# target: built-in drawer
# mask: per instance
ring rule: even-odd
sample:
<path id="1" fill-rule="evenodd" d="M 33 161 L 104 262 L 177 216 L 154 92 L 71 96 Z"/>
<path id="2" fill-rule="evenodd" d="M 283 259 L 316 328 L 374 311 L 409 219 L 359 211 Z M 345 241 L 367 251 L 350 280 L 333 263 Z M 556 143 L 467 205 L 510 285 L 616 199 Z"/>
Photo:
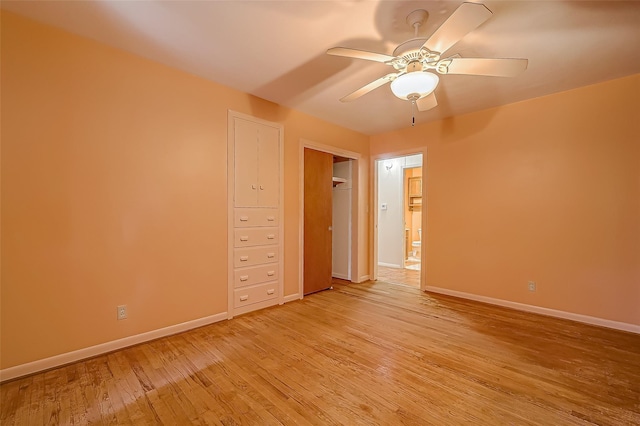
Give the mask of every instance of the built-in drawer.
<path id="1" fill-rule="evenodd" d="M 260 302 L 267 300 L 278 298 L 278 282 L 268 282 L 270 283 L 261 284 L 253 286 L 240 288 L 234 290 L 234 308 L 235 308 Z"/>
<path id="2" fill-rule="evenodd" d="M 234 211 L 234 227 L 244 227 L 267 226 L 278 226 L 279 222 L 278 217 L 278 209 L 258 208 L 236 208 Z"/>
<path id="3" fill-rule="evenodd" d="M 272 246 L 240 248 L 234 249 L 234 267 L 237 268 L 276 262 L 279 260 L 278 251 L 279 253 L 279 246 L 276 245 Z"/>
<path id="4" fill-rule="evenodd" d="M 234 232 L 234 247 L 243 247 L 263 245 L 277 244 L 279 239 L 279 229 L 275 227 L 260 227 L 256 228 L 237 228 Z"/>
<path id="5" fill-rule="evenodd" d="M 276 280 L 278 279 L 278 271 L 279 263 L 273 263 L 265 265 L 234 270 L 234 286 L 235 288 L 258 284 L 264 282 Z"/>

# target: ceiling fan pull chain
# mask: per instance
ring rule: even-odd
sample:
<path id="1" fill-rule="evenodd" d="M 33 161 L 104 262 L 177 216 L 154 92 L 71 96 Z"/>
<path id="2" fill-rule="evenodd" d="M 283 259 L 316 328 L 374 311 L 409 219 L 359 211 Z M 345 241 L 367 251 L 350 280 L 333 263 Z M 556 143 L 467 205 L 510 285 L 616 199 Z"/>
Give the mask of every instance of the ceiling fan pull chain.
<path id="1" fill-rule="evenodd" d="M 412 127 L 416 126 L 415 125 L 415 118 L 416 104 L 416 100 L 411 100 L 412 119 Z"/>

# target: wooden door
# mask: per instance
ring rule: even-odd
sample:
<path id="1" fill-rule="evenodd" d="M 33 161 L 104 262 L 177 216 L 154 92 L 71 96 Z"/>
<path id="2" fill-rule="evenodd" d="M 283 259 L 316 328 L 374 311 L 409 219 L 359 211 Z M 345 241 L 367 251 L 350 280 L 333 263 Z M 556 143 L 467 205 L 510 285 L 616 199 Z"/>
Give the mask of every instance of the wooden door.
<path id="1" fill-rule="evenodd" d="M 333 156 L 327 153 L 305 148 L 304 153 L 304 278 L 303 291 L 305 295 L 331 287 L 332 263 L 332 190 Z"/>

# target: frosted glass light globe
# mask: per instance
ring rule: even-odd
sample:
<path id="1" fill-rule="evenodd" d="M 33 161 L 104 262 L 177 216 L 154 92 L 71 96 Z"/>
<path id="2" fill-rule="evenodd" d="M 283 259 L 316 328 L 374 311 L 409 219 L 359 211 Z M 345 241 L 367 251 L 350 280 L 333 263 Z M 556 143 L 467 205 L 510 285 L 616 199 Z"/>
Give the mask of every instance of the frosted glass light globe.
<path id="1" fill-rule="evenodd" d="M 421 98 L 428 95 L 434 91 L 439 81 L 439 77 L 433 73 L 425 71 L 418 71 L 414 72 L 408 73 L 402 75 L 391 82 L 391 89 L 395 96 L 401 99 L 408 100 L 410 95 L 417 95 L 417 98 Z"/>

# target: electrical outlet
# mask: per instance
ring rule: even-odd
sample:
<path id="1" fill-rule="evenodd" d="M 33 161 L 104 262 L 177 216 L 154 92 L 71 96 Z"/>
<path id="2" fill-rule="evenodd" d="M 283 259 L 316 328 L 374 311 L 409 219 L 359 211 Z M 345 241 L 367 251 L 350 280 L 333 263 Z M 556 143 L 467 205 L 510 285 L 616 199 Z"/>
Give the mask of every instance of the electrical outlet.
<path id="1" fill-rule="evenodd" d="M 536 283 L 533 281 L 529 281 L 528 284 L 528 290 L 534 292 L 532 291 L 536 291 Z"/>
<path id="2" fill-rule="evenodd" d="M 118 320 L 122 320 L 127 318 L 127 309 L 126 305 L 121 305 L 117 306 L 117 318 Z"/>

